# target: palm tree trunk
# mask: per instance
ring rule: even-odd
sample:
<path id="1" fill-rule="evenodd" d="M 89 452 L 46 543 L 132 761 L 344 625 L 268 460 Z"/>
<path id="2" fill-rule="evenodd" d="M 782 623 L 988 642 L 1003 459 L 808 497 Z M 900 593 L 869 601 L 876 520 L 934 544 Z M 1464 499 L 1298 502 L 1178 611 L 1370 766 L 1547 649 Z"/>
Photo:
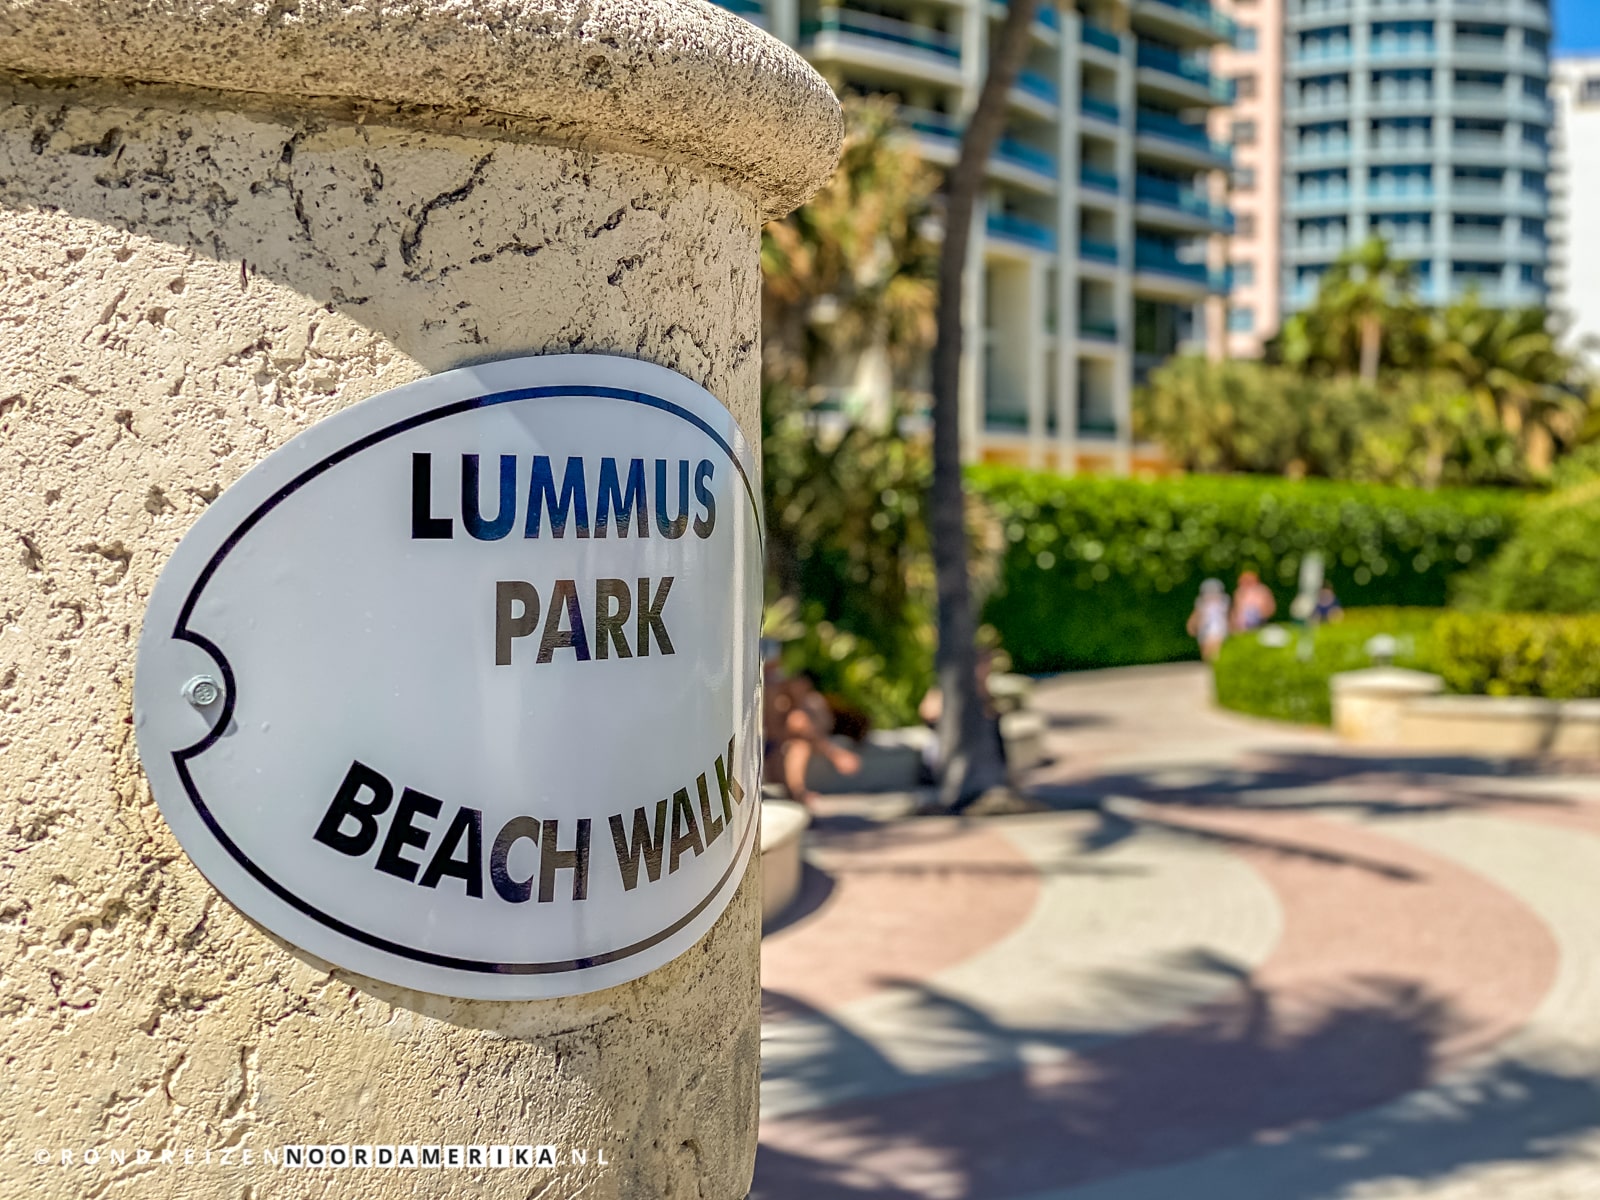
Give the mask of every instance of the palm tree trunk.
<path id="1" fill-rule="evenodd" d="M 1369 314 L 1361 318 L 1361 335 L 1360 378 L 1364 383 L 1375 384 L 1378 377 L 1382 332 L 1381 319 L 1375 314 Z"/>
<path id="2" fill-rule="evenodd" d="M 1025 60 L 1038 0 L 1009 0 L 1009 11 L 998 38 L 976 108 L 965 130 L 958 162 L 947 175 L 944 235 L 941 247 L 935 345 L 932 364 L 933 472 L 929 501 L 938 611 L 937 669 L 943 700 L 939 731 L 941 754 L 940 801 L 948 807 L 959 807 L 1006 780 L 1002 752 L 987 717 L 977 683 L 976 630 L 970 590 L 960 436 L 960 374 L 963 346 L 963 295 L 972 221 L 991 155 L 1005 124 L 1007 97 Z"/>

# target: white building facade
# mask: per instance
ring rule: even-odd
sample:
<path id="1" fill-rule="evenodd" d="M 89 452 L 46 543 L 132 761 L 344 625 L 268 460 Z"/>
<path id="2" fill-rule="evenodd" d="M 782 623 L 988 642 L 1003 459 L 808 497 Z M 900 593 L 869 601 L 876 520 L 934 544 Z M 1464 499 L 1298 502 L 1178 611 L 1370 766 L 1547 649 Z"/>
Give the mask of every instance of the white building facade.
<path id="1" fill-rule="evenodd" d="M 1600 56 L 1558 58 L 1553 65 L 1552 88 L 1556 118 L 1551 179 L 1551 258 L 1550 269 L 1551 307 L 1564 330 L 1567 345 L 1583 354 L 1592 365 L 1600 366 L 1600 218 L 1593 209 L 1595 198 L 1600 196 Z"/>
<path id="2" fill-rule="evenodd" d="M 1007 129 L 991 161 L 988 191 L 976 219 L 966 301 L 967 354 L 963 370 L 963 442 L 969 457 L 1067 471 L 1125 472 L 1160 462 L 1157 452 L 1133 444 L 1132 397 L 1136 379 L 1172 353 L 1201 345 L 1204 302 L 1226 290 L 1225 255 L 1214 245 L 1232 229 L 1232 218 L 1219 200 L 1230 151 L 1208 134 L 1205 114 L 1230 98 L 1229 88 L 1208 69 L 1209 50 L 1231 38 L 1231 23 L 1202 0 L 1087 0 L 1078 11 L 1046 2 L 1035 22 L 1029 60 L 1011 96 Z M 798 48 L 840 93 L 894 95 L 927 160 L 943 167 L 955 162 L 959 135 L 977 100 L 1004 8 L 987 0 L 723 0 L 724 5 Z"/>

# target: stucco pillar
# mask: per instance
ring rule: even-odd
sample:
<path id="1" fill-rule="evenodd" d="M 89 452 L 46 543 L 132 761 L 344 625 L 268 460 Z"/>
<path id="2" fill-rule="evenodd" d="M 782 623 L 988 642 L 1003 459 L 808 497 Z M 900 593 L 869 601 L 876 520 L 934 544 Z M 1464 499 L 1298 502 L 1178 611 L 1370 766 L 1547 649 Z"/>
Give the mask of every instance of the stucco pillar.
<path id="1" fill-rule="evenodd" d="M 404 0 L 386 3 L 84 0 L 0 2 L 0 433 L 1 437 L 0 806 L 8 844 L 0 862 L 1 1190 L 47 1198 L 102 1194 L 211 1198 L 238 1195 L 743 1197 L 750 1184 L 757 1114 L 759 865 L 710 934 L 685 956 L 634 983 L 573 999 L 517 1003 L 447 1000 L 351 976 L 273 939 L 224 901 L 183 856 L 152 801 L 133 748 L 130 699 L 134 649 L 152 581 L 196 514 L 251 466 L 303 428 L 361 398 L 440 370 L 520 353 L 597 351 L 643 358 L 683 373 L 726 403 L 753 442 L 759 437 L 759 223 L 802 202 L 831 169 L 841 134 L 836 99 L 799 57 L 743 20 L 698 0 Z M 523 1171 L 291 1172 L 258 1165 L 282 1144 L 424 1144 L 586 1147 L 590 1161 L 539 1176 Z"/>

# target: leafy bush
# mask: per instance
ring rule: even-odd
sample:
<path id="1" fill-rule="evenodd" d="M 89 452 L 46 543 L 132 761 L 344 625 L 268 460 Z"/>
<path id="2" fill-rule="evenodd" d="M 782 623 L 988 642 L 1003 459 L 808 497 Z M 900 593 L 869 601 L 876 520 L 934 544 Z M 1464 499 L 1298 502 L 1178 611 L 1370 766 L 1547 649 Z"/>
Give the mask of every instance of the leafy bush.
<path id="1" fill-rule="evenodd" d="M 1390 634 L 1398 640 L 1393 665 L 1427 670 L 1432 660 L 1432 630 L 1442 611 L 1434 609 L 1375 608 L 1347 610 L 1344 619 L 1306 633 L 1290 631 L 1285 645 L 1273 645 L 1256 634 L 1229 637 L 1215 663 L 1214 678 L 1217 703 L 1222 707 L 1245 713 L 1305 724 L 1330 724 L 1331 716 L 1329 681 L 1332 675 L 1373 665 L 1365 644 L 1377 634 Z"/>
<path id="2" fill-rule="evenodd" d="M 1443 677 L 1449 690 L 1462 693 L 1566 699 L 1600 697 L 1600 617 L 1508 614 L 1451 613 L 1440 617 L 1433 629 L 1429 656 L 1430 668 Z"/>
<path id="3" fill-rule="evenodd" d="M 1257 569 L 1286 611 L 1306 552 L 1323 553 L 1330 582 L 1345 606 L 1443 606 L 1452 577 L 1490 556 L 1510 536 L 1523 501 L 1514 493 L 1460 490 L 1433 493 L 1359 485 L 1244 477 L 1188 477 L 1151 481 L 1061 477 L 1009 468 L 980 467 L 970 477 L 1006 534 L 1000 587 L 984 611 L 1021 671 L 1042 671 L 1182 660 L 1198 656 L 1185 624 L 1202 579 L 1216 575 L 1231 584 L 1241 570 Z"/>
<path id="4" fill-rule="evenodd" d="M 1215 688 L 1218 705 L 1241 712 L 1303 723 L 1329 724 L 1331 717 L 1330 679 L 1333 675 L 1373 665 L 1365 646 L 1375 634 L 1390 634 L 1398 640 L 1394 664 L 1439 674 L 1454 693 L 1567 699 L 1600 697 L 1600 617 L 1456 612 L 1430 609 L 1360 609 L 1347 611 L 1344 620 L 1317 629 L 1313 635 L 1290 634 L 1288 644 L 1274 647 L 1253 634 L 1228 639 L 1215 665 Z"/>
<path id="5" fill-rule="evenodd" d="M 1513 538 L 1480 570 L 1460 580 L 1456 589 L 1457 601 L 1463 608 L 1504 612 L 1540 612 L 1563 613 L 1600 612 L 1600 480 L 1591 480 L 1530 505 Z"/>

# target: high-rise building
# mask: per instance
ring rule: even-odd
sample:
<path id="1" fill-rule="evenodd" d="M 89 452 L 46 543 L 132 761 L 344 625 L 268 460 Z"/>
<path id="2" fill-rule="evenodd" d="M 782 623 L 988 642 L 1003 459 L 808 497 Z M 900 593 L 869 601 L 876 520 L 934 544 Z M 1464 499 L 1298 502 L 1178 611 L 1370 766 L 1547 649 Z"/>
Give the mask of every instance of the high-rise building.
<path id="1" fill-rule="evenodd" d="M 1232 357 L 1260 357 L 1265 341 L 1276 333 L 1281 319 L 1281 266 L 1284 63 L 1284 0 L 1219 0 L 1219 8 L 1237 23 L 1233 44 L 1214 51 L 1212 68 L 1234 87 L 1234 103 L 1211 113 L 1211 135 L 1232 145 L 1234 160 L 1228 204 L 1237 221 L 1228 249 L 1231 289 L 1224 303 L 1213 304 L 1207 334 L 1207 347 Z"/>
<path id="2" fill-rule="evenodd" d="M 1485 303 L 1497 306 L 1540 305 L 1546 301 L 1548 145 L 1552 118 L 1548 99 L 1550 14 L 1545 0 L 1286 0 L 1283 277 L 1285 311 L 1302 308 L 1314 297 L 1319 278 L 1344 248 L 1381 234 L 1400 255 L 1416 264 L 1421 297 L 1440 304 L 1474 289 Z"/>
<path id="3" fill-rule="evenodd" d="M 1564 328 L 1569 346 L 1584 354 L 1592 364 L 1600 365 L 1600 221 L 1588 206 L 1600 195 L 1600 56 L 1561 58 L 1554 63 L 1552 92 L 1556 108 L 1556 128 L 1552 158 L 1551 195 L 1551 256 L 1550 267 L 1551 307 Z"/>
<path id="4" fill-rule="evenodd" d="M 962 380 L 964 445 L 970 456 L 1064 469 L 1128 471 L 1140 457 L 1130 435 L 1135 377 L 1174 352 L 1203 339 L 1202 304 L 1226 286 L 1209 245 L 1233 228 L 1214 179 L 1229 166 L 1229 149 L 1208 133 L 1204 115 L 1232 95 L 1208 65 L 1209 50 L 1231 38 L 1231 23 L 1203 0 L 1084 0 L 1080 12 L 1047 2 L 1037 15 L 1028 62 L 1011 96 L 1007 129 L 989 165 L 988 190 L 976 223 L 966 299 L 968 352 Z M 723 0 L 724 5 L 797 47 L 841 94 L 893 94 L 929 162 L 953 165 L 961 129 L 975 105 L 1004 8 L 987 0 Z"/>

